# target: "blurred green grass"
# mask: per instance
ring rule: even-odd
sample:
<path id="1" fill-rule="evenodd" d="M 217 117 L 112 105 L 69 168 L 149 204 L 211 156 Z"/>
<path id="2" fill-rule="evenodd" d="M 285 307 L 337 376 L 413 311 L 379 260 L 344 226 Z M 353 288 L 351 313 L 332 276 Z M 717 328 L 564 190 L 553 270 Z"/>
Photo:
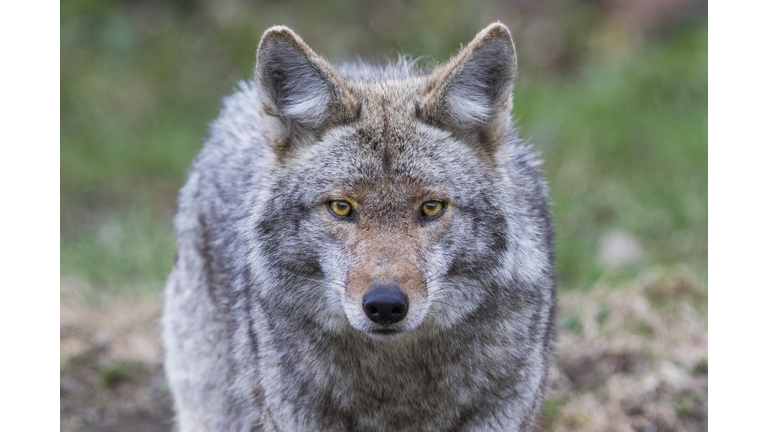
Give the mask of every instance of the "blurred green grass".
<path id="1" fill-rule="evenodd" d="M 598 242 L 602 234 L 612 229 L 622 229 L 636 237 L 645 251 L 643 266 L 684 264 L 692 267 L 702 279 L 706 281 L 707 255 L 707 33 L 705 26 L 691 26 L 622 60 L 597 62 L 584 66 L 576 79 L 541 81 L 521 77 L 514 110 L 525 136 L 544 149 L 545 167 L 550 181 L 557 235 L 558 272 L 563 288 L 587 288 L 604 273 L 596 262 Z M 630 269 L 623 276 L 632 276 L 638 268 Z"/>
<path id="2" fill-rule="evenodd" d="M 445 60 L 487 23 L 500 19 L 510 26 L 516 39 L 521 69 L 516 87 L 514 115 L 523 135 L 541 152 L 551 191 L 557 236 L 557 264 L 561 290 L 588 289 L 598 281 L 620 282 L 634 278 L 647 266 L 689 267 L 707 287 L 707 19 L 694 13 L 660 30 L 614 37 L 616 18 L 591 2 L 543 2 L 534 7 L 491 1 L 396 3 L 385 9 L 380 2 L 336 0 L 332 2 L 126 2 L 74 1 L 61 4 L 61 280 L 75 280 L 89 302 L 116 295 L 158 294 L 172 265 L 174 252 L 172 224 L 176 196 L 192 160 L 204 141 L 208 125 L 216 116 L 221 98 L 230 93 L 237 81 L 249 78 L 259 37 L 270 24 L 286 24 L 293 27 L 322 54 L 334 59 L 369 57 L 379 61 L 403 53 L 426 56 L 424 64 Z M 645 250 L 641 261 L 608 271 L 597 260 L 600 237 L 616 228 L 632 234 Z M 559 30 L 550 44 L 557 48 L 552 55 L 543 55 L 540 27 Z"/>

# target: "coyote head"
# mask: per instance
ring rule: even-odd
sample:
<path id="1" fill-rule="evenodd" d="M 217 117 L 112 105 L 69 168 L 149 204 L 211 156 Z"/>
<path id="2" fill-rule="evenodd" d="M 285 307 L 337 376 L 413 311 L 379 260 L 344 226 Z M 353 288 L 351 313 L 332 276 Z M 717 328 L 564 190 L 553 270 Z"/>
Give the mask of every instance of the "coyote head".
<path id="1" fill-rule="evenodd" d="M 510 262 L 506 253 L 511 244 L 524 248 L 526 241 L 512 238 L 508 224 L 511 181 L 500 167 L 499 149 L 509 128 L 516 57 L 510 33 L 504 25 L 496 23 L 482 30 L 475 39 L 445 64 L 428 71 L 415 70 L 407 61 L 381 69 L 363 64 L 335 67 L 319 56 L 289 28 L 273 27 L 264 34 L 257 53 L 256 77 L 261 115 L 261 132 L 271 148 L 252 226 L 258 246 L 253 253 L 261 268 L 256 273 L 263 290 L 261 297 L 269 314 L 273 309 L 339 331 L 352 327 L 378 339 L 389 339 L 413 330 L 425 322 L 451 327 L 491 297 L 498 283 L 499 269 Z"/>

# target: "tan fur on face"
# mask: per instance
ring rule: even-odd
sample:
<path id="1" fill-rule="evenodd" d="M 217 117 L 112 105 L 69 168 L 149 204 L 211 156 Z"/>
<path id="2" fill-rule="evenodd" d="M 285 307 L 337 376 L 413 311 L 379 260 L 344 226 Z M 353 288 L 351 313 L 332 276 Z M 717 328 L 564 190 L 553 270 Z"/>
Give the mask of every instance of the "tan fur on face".
<path id="1" fill-rule="evenodd" d="M 353 303 L 361 305 L 363 297 L 375 284 L 396 285 L 406 294 L 411 304 L 420 304 L 426 300 L 426 278 L 420 258 L 427 254 L 426 248 L 445 234 L 450 224 L 450 212 L 446 210 L 441 218 L 424 224 L 418 220 L 418 212 L 422 202 L 434 194 L 413 186 L 400 188 L 399 197 L 391 202 L 376 196 L 372 185 L 359 185 L 354 197 L 347 198 L 355 204 L 355 221 L 345 221 L 330 215 L 326 217 L 331 232 L 343 243 L 352 260 L 345 283 L 346 294 Z"/>
<path id="2" fill-rule="evenodd" d="M 395 235 L 380 229 L 372 231 L 358 230 L 354 247 L 357 259 L 350 272 L 347 284 L 347 295 L 356 303 L 361 303 L 363 297 L 375 284 L 396 285 L 405 293 L 411 303 L 423 301 L 426 294 L 426 281 L 423 273 L 417 264 L 417 247 L 411 236 L 419 234 L 412 231 Z"/>

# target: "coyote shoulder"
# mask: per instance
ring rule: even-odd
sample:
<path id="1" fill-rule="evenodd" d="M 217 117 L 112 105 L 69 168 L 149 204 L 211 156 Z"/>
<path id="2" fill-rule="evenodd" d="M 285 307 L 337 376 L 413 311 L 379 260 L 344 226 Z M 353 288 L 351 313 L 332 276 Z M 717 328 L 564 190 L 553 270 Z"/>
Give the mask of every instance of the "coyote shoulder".
<path id="1" fill-rule="evenodd" d="M 535 159 L 511 123 L 512 93 L 517 67 L 514 46 L 508 29 L 498 22 L 487 27 L 446 63 L 425 71 L 404 60 L 382 67 L 362 63 L 331 65 L 286 27 L 272 27 L 264 34 L 257 51 L 255 77 L 227 99 L 180 195 L 176 226 L 178 257 L 166 285 L 163 324 L 166 374 L 172 388 L 180 431 L 529 431 L 535 428 L 555 336 L 555 285 L 553 273 L 553 239 L 546 188 Z"/>

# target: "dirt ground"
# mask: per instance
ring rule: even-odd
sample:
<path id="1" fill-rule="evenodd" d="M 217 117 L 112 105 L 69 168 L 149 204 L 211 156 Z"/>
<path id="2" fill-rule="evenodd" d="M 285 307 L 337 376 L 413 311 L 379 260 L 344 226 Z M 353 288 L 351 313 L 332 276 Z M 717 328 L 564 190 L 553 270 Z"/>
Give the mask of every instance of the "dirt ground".
<path id="1" fill-rule="evenodd" d="M 61 304 L 61 347 L 60 405 L 61 431 L 168 431 L 172 429 L 172 403 L 162 370 L 162 355 L 159 331 L 159 321 L 161 306 L 159 299 L 138 301 L 122 300 L 98 307 L 78 307 Z"/>
<path id="2" fill-rule="evenodd" d="M 706 290 L 686 269 L 670 270 L 651 269 L 626 286 L 610 287 L 595 286 L 590 292 L 566 292 L 560 294 L 559 319 L 560 327 L 555 360 L 550 373 L 550 390 L 540 418 L 541 431 L 651 432 L 672 431 L 698 432 L 707 430 L 708 407 Z M 160 298 L 139 300 L 118 300 L 96 307 L 77 306 L 61 301 L 61 431 L 166 431 L 172 429 L 172 404 L 162 370 L 162 353 L 159 334 Z"/>
<path id="3" fill-rule="evenodd" d="M 632 283 L 610 289 L 598 286 L 587 293 L 568 292 L 560 296 L 560 331 L 556 348 L 556 360 L 551 370 L 549 398 L 544 407 L 544 431 L 658 432 L 665 431 L 707 431 L 708 409 L 708 336 L 706 310 L 706 291 L 693 274 L 682 269 L 671 271 L 651 269 Z"/>

